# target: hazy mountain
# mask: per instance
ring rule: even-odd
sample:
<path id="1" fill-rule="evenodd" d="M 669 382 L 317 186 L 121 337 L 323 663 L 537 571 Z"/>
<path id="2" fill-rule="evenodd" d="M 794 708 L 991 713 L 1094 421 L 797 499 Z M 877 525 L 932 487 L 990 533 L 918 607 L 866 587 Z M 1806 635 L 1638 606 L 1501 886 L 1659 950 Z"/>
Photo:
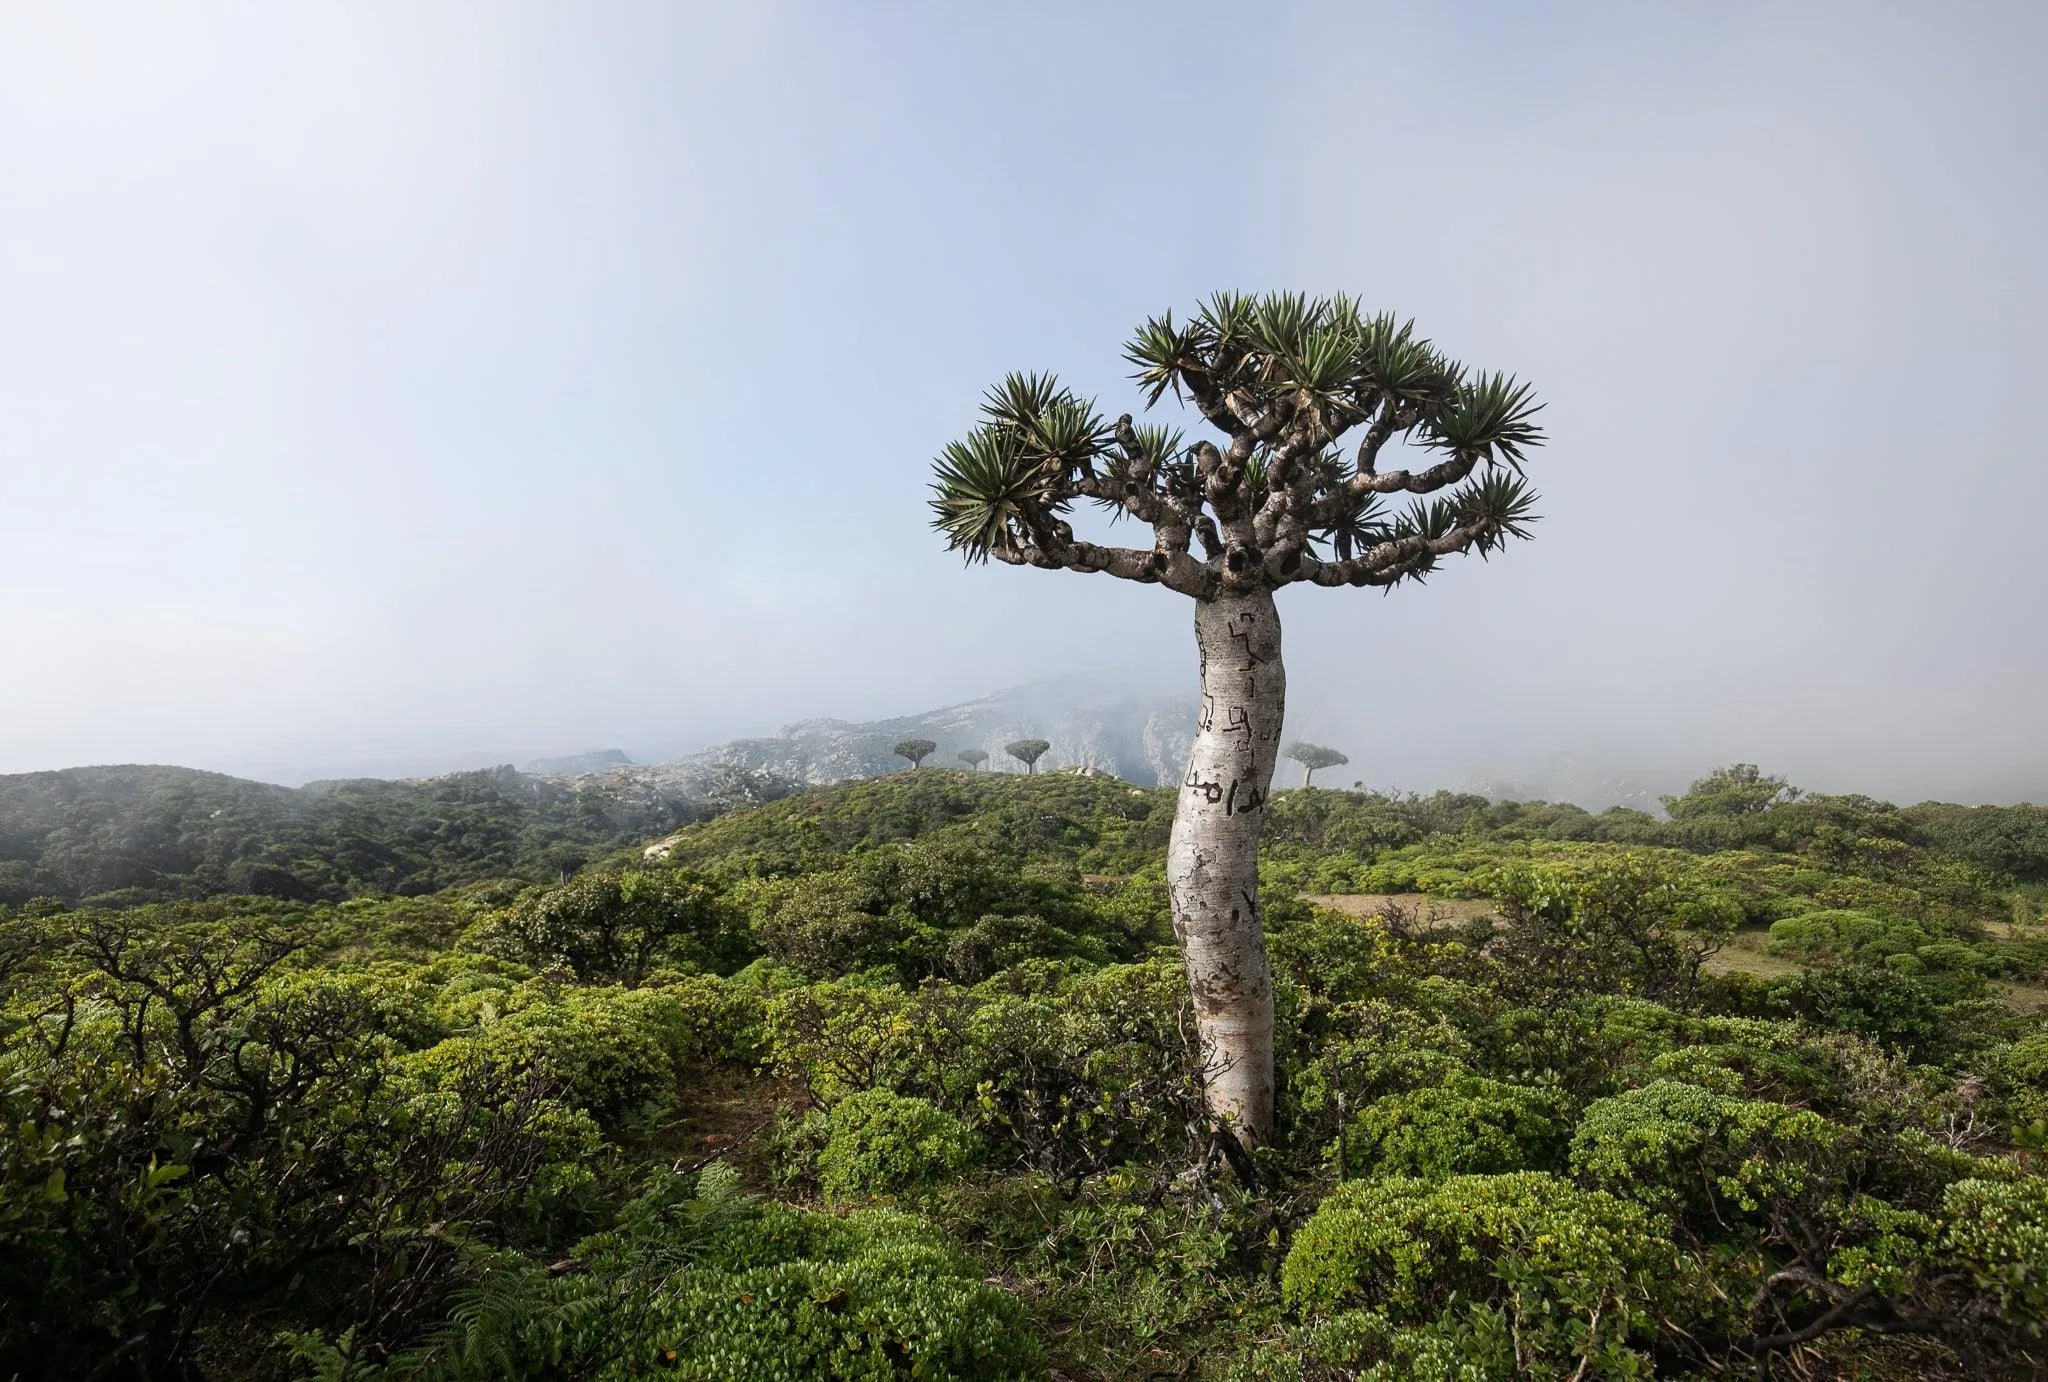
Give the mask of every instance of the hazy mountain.
<path id="1" fill-rule="evenodd" d="M 1474 770 L 1457 786 L 1497 800 L 1570 802 L 1595 813 L 1617 805 L 1661 815 L 1661 796 L 1682 794 L 1690 782 L 1705 772 L 1624 766 L 1578 755 L 1561 753 L 1541 762 L 1516 768 L 1493 767 Z"/>
<path id="2" fill-rule="evenodd" d="M 519 765 L 519 772 L 538 775 L 571 775 L 603 771 L 610 768 L 634 764 L 634 760 L 621 749 L 611 748 L 555 757 L 537 759 Z"/>
<path id="3" fill-rule="evenodd" d="M 907 739 L 929 739 L 939 746 L 928 763 L 960 768 L 959 752 L 977 748 L 988 754 L 985 770 L 1023 772 L 1025 766 L 1005 755 L 1004 745 L 1024 738 L 1042 738 L 1053 745 L 1037 766 L 1040 772 L 1084 768 L 1149 786 L 1178 782 L 1194 731 L 1195 701 L 1108 675 L 1061 678 L 1000 691 L 977 700 L 913 715 L 866 722 L 818 718 L 787 725 L 777 735 L 729 741 L 659 766 L 668 773 L 701 774 L 718 767 L 765 773 L 810 786 L 884 774 L 907 767 L 892 746 Z M 620 770 L 627 777 L 646 770 Z M 650 781 L 667 774 L 648 772 Z"/>

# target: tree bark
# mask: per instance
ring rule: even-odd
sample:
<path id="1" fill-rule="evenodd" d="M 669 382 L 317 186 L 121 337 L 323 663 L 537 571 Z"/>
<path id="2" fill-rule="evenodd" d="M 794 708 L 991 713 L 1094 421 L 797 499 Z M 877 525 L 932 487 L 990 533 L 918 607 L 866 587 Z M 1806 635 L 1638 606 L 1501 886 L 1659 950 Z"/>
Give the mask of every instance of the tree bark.
<path id="1" fill-rule="evenodd" d="M 1180 792 L 1169 844 L 1167 872 L 1175 930 L 1184 958 L 1202 1047 L 1209 1108 L 1248 1146 L 1270 1142 L 1274 1118 L 1273 994 L 1257 902 L 1257 844 L 1284 719 L 1285 684 L 1279 616 L 1269 589 L 1231 593 L 1196 603 L 1196 637 L 1201 659 L 1202 709 Z"/>

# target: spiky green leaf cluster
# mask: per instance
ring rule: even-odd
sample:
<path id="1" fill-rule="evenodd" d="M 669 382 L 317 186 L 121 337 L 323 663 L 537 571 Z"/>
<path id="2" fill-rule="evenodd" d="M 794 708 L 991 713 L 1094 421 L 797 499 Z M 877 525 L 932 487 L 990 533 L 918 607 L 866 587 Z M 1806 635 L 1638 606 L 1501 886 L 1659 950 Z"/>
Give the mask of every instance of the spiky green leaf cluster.
<path id="1" fill-rule="evenodd" d="M 1201 305 L 1192 321 L 1177 326 L 1171 312 L 1148 320 L 1125 347 L 1150 407 L 1166 393 L 1256 417 L 1278 404 L 1315 409 L 1329 437 L 1362 423 L 1380 422 L 1396 431 L 1413 432 L 1418 443 L 1516 467 L 1544 437 L 1532 419 L 1541 406 L 1528 386 L 1500 373 L 1469 379 L 1464 367 L 1415 334 L 1414 324 L 1389 313 L 1366 316 L 1346 294 L 1313 300 L 1295 292 L 1252 296 L 1220 292 Z"/>
<path id="2" fill-rule="evenodd" d="M 964 439 L 950 444 L 935 463 L 933 491 L 934 526 L 947 535 L 948 549 L 962 551 L 970 561 L 983 560 L 1005 541 L 1013 522 L 1022 528 L 1068 506 L 1061 482 L 1077 471 L 1089 468 L 1114 438 L 1091 404 L 1061 386 L 1051 374 L 1012 374 L 984 397 L 981 424 Z"/>

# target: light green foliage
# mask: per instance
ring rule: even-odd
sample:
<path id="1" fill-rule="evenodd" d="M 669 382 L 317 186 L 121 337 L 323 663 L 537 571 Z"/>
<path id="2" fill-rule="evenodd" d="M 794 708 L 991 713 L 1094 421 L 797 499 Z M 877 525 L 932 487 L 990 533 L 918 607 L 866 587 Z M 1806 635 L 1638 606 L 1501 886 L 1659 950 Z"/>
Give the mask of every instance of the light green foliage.
<path id="1" fill-rule="evenodd" d="M 835 1105 L 827 1116 L 829 1132 L 819 1158 L 819 1182 L 828 1199 L 839 1202 L 896 1194 L 920 1185 L 957 1176 L 975 1157 L 974 1134 L 960 1121 L 922 1098 L 899 1096 L 884 1088 L 855 1093 Z"/>
<path id="2" fill-rule="evenodd" d="M 1772 1204 L 1808 1198 L 1840 1182 L 1849 1141 L 1847 1130 L 1812 1112 L 1765 1101 L 1742 1099 L 1666 1079 L 1591 1104 L 1581 1119 L 1571 1145 L 1571 1169 L 1591 1183 L 1654 1208 L 1708 1225 L 1759 1211 Z"/>
<path id="3" fill-rule="evenodd" d="M 1370 1309 L 1381 1321 L 1358 1332 L 1359 1364 L 1381 1362 L 1371 1352 L 1432 1353 L 1429 1336 L 1471 1329 L 1486 1336 L 1502 1315 L 1511 1320 L 1518 1353 L 1535 1375 L 1567 1377 L 1584 1363 L 1582 1376 L 1623 1377 L 1648 1375 L 1642 1346 L 1676 1283 L 1677 1263 L 1663 1224 L 1642 1209 L 1598 1191 L 1582 1190 L 1543 1172 L 1347 1183 L 1335 1189 L 1298 1234 L 1283 1267 L 1282 1286 L 1287 1303 L 1313 1317 L 1329 1318 L 1347 1310 Z"/>
<path id="4" fill-rule="evenodd" d="M 1548 1168 L 1561 1140 L 1555 1097 L 1549 1092 L 1463 1074 L 1444 1084 L 1383 1097 L 1365 1106 L 1354 1121 L 1350 1139 L 1351 1170 L 1358 1174 L 1401 1175 L 1437 1178 L 1456 1173 L 1494 1173 Z"/>
<path id="5" fill-rule="evenodd" d="M 2048 1179 L 2031 1177 L 2012 1181 L 1961 1180 L 1948 1187 L 1942 1203 L 1944 1256 L 1962 1267 L 2000 1310 L 2031 1336 L 2038 1337 L 2048 1319 Z"/>
<path id="6" fill-rule="evenodd" d="M 566 989 L 551 995 L 531 984 L 510 998 L 516 1007 L 470 1033 L 449 1038 L 404 1060 L 404 1072 L 425 1089 L 441 1089 L 477 1070 L 509 1082 L 530 1073 L 571 1104 L 589 1111 L 607 1129 L 643 1124 L 663 1114 L 673 1097 L 682 1059 L 694 1052 L 697 1036 L 685 998 L 666 990 Z"/>

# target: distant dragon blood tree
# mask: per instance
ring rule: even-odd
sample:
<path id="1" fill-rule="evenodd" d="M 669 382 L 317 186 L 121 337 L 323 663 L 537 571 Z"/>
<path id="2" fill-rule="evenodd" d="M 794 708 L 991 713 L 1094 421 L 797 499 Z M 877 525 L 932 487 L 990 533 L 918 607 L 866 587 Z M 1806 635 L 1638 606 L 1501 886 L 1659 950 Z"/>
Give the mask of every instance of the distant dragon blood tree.
<path id="1" fill-rule="evenodd" d="M 912 739 L 899 742 L 893 746 L 893 753 L 910 761 L 913 770 L 920 766 L 923 759 L 937 750 L 937 743 L 924 739 Z"/>
<path id="2" fill-rule="evenodd" d="M 1305 741 L 1299 741 L 1282 749 L 1282 755 L 1304 767 L 1303 787 L 1312 785 L 1313 772 L 1321 769 L 1346 765 L 1349 761 L 1348 756 L 1337 750 Z"/>
<path id="3" fill-rule="evenodd" d="M 975 748 L 961 751 L 957 754 L 957 758 L 972 769 L 979 769 L 983 763 L 987 761 L 989 754 L 984 750 Z"/>
<path id="4" fill-rule="evenodd" d="M 1169 391 L 1221 436 L 1187 442 L 1175 429 L 1106 418 L 1048 375 L 1012 375 L 986 396 L 982 423 L 935 460 L 934 525 L 967 560 L 1097 573 L 1165 587 L 1193 600 L 1203 703 L 1170 837 L 1167 868 L 1173 915 L 1201 1032 L 1211 1114 L 1248 1144 L 1270 1141 L 1274 1119 L 1273 998 L 1256 893 L 1257 838 L 1283 729 L 1285 682 L 1274 590 L 1293 584 L 1384 588 L 1425 577 L 1443 557 L 1477 550 L 1483 557 L 1528 534 L 1535 498 L 1521 475 L 1526 453 L 1544 441 L 1531 388 L 1506 375 L 1471 372 L 1391 315 L 1365 316 L 1349 297 L 1215 295 L 1184 325 L 1167 315 L 1147 322 L 1124 349 L 1150 409 Z M 1150 547 L 1107 546 L 1078 538 L 1066 516 L 1079 499 L 1151 527 Z M 1389 442 L 1416 450 L 1427 465 L 1380 469 Z M 1386 495 L 1423 495 L 1398 514 L 1380 508 Z"/>
<path id="5" fill-rule="evenodd" d="M 1035 764 L 1051 747 L 1048 741 L 1041 739 L 1023 739 L 1005 745 L 1005 753 L 1026 765 L 1028 773 L 1035 773 Z"/>

